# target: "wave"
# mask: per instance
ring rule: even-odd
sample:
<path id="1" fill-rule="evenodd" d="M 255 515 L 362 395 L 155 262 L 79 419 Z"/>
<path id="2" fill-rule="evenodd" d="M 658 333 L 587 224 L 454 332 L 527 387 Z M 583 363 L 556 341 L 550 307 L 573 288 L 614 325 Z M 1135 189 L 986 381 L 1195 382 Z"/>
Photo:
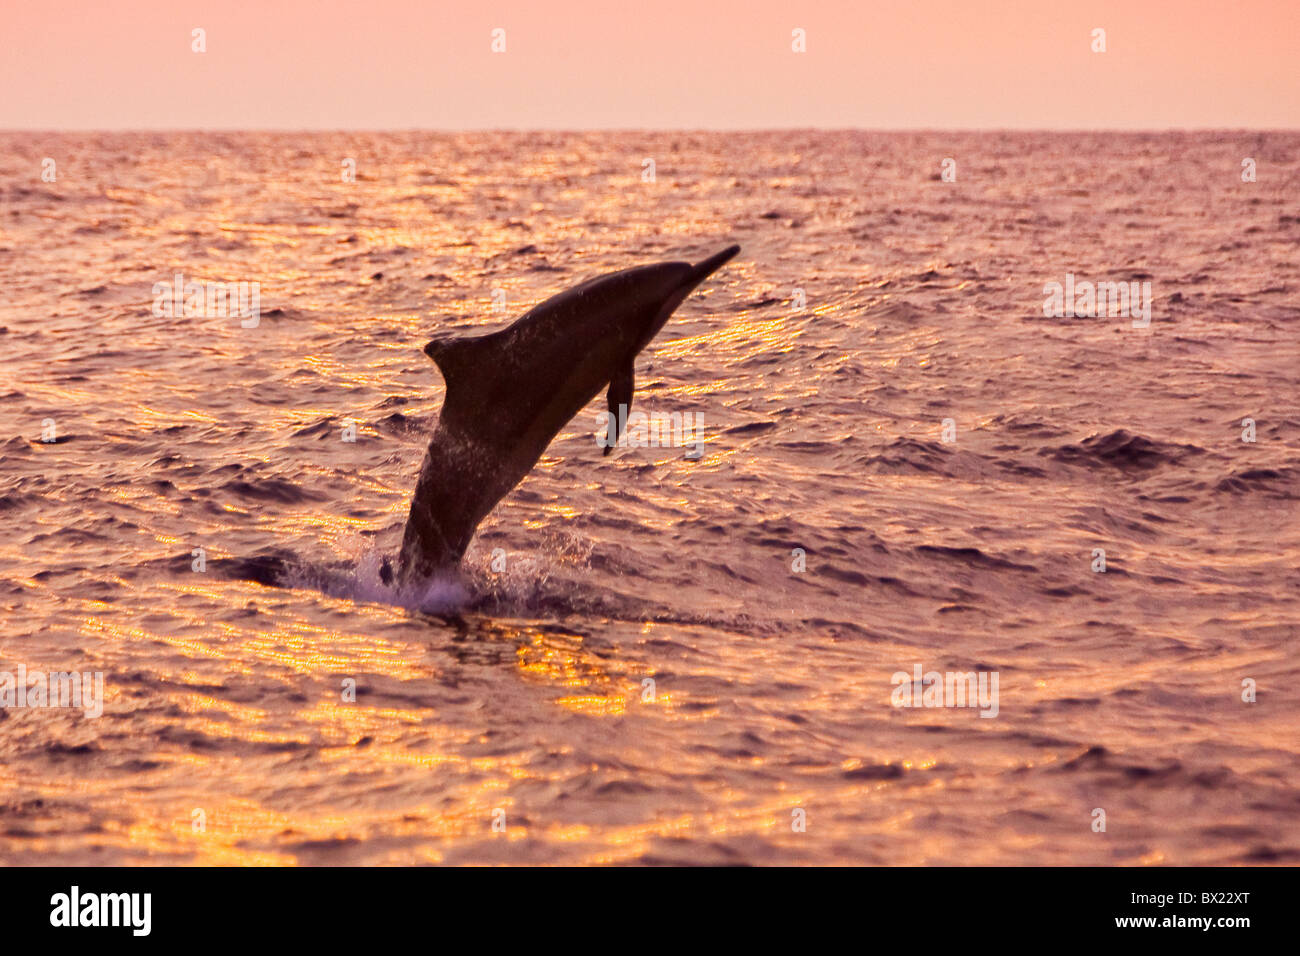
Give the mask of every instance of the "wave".
<path id="1" fill-rule="evenodd" d="M 1096 434 L 1079 442 L 1041 450 L 1038 454 L 1063 463 L 1093 468 L 1114 468 L 1127 473 L 1152 471 L 1162 466 L 1181 464 L 1189 458 L 1206 454 L 1206 450 L 1194 445 L 1163 442 L 1120 429 L 1104 434 Z"/>

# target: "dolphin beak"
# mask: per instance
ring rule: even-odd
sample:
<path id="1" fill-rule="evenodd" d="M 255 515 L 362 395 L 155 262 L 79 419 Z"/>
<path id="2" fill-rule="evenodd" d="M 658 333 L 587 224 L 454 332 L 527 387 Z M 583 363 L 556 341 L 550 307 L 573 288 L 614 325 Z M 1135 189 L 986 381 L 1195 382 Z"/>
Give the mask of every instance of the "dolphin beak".
<path id="1" fill-rule="evenodd" d="M 695 265 L 686 283 L 693 288 L 740 252 L 740 245 L 733 245 Z"/>
<path id="2" fill-rule="evenodd" d="M 740 245 L 733 245 L 691 267 L 682 280 L 663 302 L 652 320 L 643 333 L 634 351 L 633 356 L 642 350 L 658 333 L 679 305 L 709 276 L 736 255 L 740 250 Z"/>

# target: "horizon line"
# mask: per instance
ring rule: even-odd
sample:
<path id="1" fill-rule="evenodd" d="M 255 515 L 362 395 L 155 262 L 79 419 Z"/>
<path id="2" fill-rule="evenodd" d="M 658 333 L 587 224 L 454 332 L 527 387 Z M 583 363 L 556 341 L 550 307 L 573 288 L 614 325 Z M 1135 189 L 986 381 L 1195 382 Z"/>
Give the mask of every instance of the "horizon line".
<path id="1" fill-rule="evenodd" d="M 404 133 L 420 132 L 457 134 L 464 133 L 718 133 L 821 133 L 844 132 L 889 133 L 1061 133 L 1070 134 L 1093 133 L 1196 133 L 1209 132 L 1232 133 L 1300 133 L 1300 125 L 1291 127 L 1176 126 L 1150 127 L 928 126 L 904 127 L 834 126 L 742 127 L 629 127 L 540 126 L 460 127 L 405 126 L 385 127 L 290 127 L 268 126 L 154 127 L 12 127 L 0 126 L 0 134 L 17 133 L 57 134 L 72 133 Z"/>

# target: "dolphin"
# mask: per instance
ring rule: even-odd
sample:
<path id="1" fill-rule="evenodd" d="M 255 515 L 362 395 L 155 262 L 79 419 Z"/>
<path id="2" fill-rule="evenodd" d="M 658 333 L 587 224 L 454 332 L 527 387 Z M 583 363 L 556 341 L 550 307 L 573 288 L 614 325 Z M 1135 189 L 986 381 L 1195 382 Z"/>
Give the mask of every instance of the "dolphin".
<path id="1" fill-rule="evenodd" d="M 558 432 L 603 389 L 608 389 L 608 406 L 613 418 L 612 436 L 615 440 L 633 400 L 635 359 L 663 327 L 675 310 L 698 285 L 741 251 L 736 244 L 696 264 L 677 261 L 642 266 L 598 276 L 542 302 L 503 330 L 476 337 L 436 337 L 423 348 L 446 382 L 445 398 L 415 487 L 397 561 L 396 584 L 401 587 L 457 568 L 478 525 L 501 499 L 529 473 Z M 380 572 L 385 583 L 394 583 L 393 567 L 386 560 Z"/>

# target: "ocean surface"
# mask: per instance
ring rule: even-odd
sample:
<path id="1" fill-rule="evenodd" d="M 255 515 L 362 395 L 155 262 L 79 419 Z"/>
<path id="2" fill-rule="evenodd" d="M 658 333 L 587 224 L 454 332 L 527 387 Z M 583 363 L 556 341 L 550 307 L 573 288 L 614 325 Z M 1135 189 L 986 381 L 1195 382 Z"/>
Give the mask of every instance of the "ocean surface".
<path id="1" fill-rule="evenodd" d="M 104 710 L 31 706 L 0 709 L 0 862 L 8 864 L 1300 864 L 1300 464 L 1300 136 L 1295 134 L 819 133 L 629 134 L 0 134 L 0 670 L 101 672 Z M 421 348 L 434 332 L 492 330 L 585 277 L 655 261 L 700 259 L 736 241 L 743 252 L 692 295 L 638 361 L 635 409 L 699 414 L 704 444 L 697 460 L 678 447 L 629 447 L 604 458 L 596 440 L 600 395 L 481 526 L 458 582 L 431 583 L 428 604 L 394 601 L 376 575 L 396 548 L 444 385 Z M 1151 283 L 1150 326 L 1120 316 L 1045 317 L 1045 283 L 1082 280 Z M 259 325 L 223 315 L 158 315 L 153 288 L 184 280 L 259 284 Z M 896 673 L 996 674 L 996 717 L 970 706 L 896 707 Z M 228 561 L 275 552 L 296 568 L 286 589 L 230 577 Z"/>

